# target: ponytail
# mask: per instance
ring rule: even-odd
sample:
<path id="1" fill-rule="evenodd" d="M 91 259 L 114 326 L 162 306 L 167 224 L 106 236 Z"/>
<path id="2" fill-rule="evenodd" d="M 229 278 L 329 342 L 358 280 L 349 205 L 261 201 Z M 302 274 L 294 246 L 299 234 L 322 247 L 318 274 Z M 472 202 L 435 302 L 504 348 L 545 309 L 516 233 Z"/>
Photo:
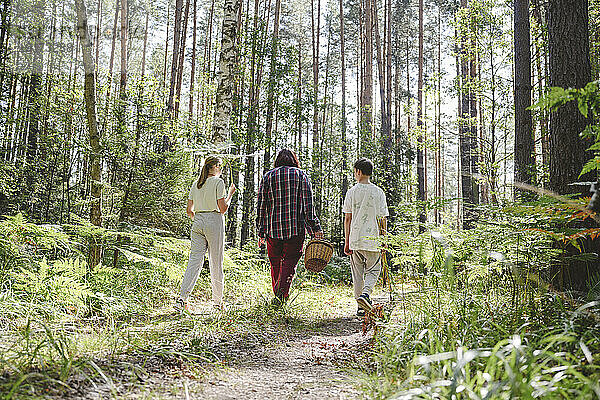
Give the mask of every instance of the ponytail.
<path id="1" fill-rule="evenodd" d="M 222 164 L 221 163 L 221 159 L 217 157 L 213 156 L 208 156 L 205 160 L 204 164 L 202 168 L 200 176 L 197 183 L 197 188 L 199 189 L 203 186 L 207 179 L 209 175 L 210 170 L 216 165 Z"/>

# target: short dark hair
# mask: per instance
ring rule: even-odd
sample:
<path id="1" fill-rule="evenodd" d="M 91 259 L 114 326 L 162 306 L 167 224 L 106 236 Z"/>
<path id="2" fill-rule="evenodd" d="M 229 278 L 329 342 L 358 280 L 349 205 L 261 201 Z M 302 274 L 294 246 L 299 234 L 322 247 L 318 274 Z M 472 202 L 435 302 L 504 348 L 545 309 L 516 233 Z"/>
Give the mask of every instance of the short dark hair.
<path id="1" fill-rule="evenodd" d="M 275 160 L 274 167 L 277 168 L 283 166 L 294 167 L 299 168 L 299 161 L 297 156 L 292 150 L 288 149 L 283 149 L 279 151 L 279 152 Z"/>
<path id="2" fill-rule="evenodd" d="M 355 162 L 354 165 L 354 169 L 361 171 L 363 175 L 370 176 L 372 176 L 373 172 L 374 166 L 373 162 L 370 159 L 366 158 L 361 158 Z"/>

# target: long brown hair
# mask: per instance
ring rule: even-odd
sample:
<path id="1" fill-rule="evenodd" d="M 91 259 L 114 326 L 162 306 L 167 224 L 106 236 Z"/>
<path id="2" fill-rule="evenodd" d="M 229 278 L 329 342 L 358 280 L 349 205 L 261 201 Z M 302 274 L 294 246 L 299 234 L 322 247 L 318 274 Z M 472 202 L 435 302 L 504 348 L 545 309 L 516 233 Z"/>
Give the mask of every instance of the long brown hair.
<path id="1" fill-rule="evenodd" d="M 205 160 L 202 168 L 200 176 L 197 183 L 197 188 L 200 189 L 206 181 L 209 175 L 210 170 L 216 165 L 222 164 L 222 160 L 218 157 L 214 156 L 208 156 Z"/>

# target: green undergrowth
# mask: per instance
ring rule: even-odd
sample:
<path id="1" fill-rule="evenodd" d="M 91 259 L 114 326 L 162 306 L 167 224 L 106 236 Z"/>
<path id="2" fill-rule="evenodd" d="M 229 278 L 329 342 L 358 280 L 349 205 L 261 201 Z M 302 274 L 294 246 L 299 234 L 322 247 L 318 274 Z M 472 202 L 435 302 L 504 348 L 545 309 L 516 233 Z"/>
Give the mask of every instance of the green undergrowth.
<path id="1" fill-rule="evenodd" d="M 360 381 L 367 398 L 420 399 L 469 399 L 600 398 L 600 299 L 593 293 L 559 292 L 548 283 L 551 264 L 557 255 L 552 239 L 540 228 L 549 229 L 542 206 L 535 204 L 515 211 L 489 210 L 481 215 L 480 222 L 476 229 L 461 231 L 434 228 L 414 238 L 410 233 L 390 236 L 389 243 L 396 271 L 397 297 L 406 299 L 397 303 L 389 323 L 381 325 L 371 353 L 372 364 L 362 372 Z"/>
<path id="2" fill-rule="evenodd" d="M 115 232 L 96 228 L 85 223 L 57 226 L 41 226 L 29 222 L 18 214 L 0 221 L 0 391 L 2 398 L 35 398 L 73 393 L 79 386 L 105 383 L 115 390 L 115 364 L 127 362 L 142 370 L 154 359 L 167 364 L 184 364 L 204 370 L 206 366 L 216 366 L 232 362 L 231 355 L 219 343 L 255 342 L 265 346 L 282 345 L 281 337 L 303 331 L 325 331 L 349 309 L 350 299 L 348 264 L 340 259 L 328 266 L 324 274 L 316 276 L 299 267 L 289 301 L 282 309 L 270 307 L 271 295 L 269 270 L 265 258 L 258 253 L 229 249 L 225 257 L 225 311 L 215 313 L 210 306 L 210 281 L 208 268 L 203 268 L 193 293 L 191 314 L 175 312 L 173 306 L 188 258 L 189 240 L 166 236 L 161 232 Z M 90 243 L 101 243 L 104 251 L 102 263 L 93 269 L 87 265 L 86 256 Z M 113 263 L 115 249 L 119 249 L 117 263 Z"/>

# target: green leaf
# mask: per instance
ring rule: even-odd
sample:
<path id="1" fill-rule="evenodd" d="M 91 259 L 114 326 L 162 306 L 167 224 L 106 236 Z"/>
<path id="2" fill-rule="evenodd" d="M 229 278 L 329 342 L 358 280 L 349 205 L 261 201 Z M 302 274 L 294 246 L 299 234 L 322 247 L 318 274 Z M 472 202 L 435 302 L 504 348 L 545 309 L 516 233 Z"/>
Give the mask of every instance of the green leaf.
<path id="1" fill-rule="evenodd" d="M 587 96 L 581 95 L 577 97 L 578 107 L 579 110 L 583 116 L 587 119 L 588 117 L 588 112 L 589 108 L 588 104 L 588 100 Z"/>
<path id="2" fill-rule="evenodd" d="M 599 169 L 600 163 L 600 157 L 596 157 L 593 159 L 588 161 L 584 166 L 581 173 L 580 173 L 579 177 L 588 173 L 591 171 Z"/>

